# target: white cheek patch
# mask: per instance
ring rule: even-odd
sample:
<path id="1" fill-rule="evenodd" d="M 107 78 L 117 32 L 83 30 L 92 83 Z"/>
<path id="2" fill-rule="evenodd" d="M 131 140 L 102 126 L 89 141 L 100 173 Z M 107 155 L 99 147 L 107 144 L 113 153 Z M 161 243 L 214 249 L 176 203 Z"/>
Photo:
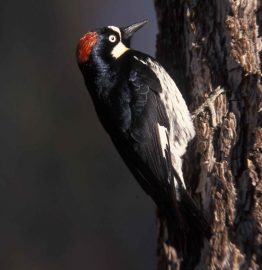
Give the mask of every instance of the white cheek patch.
<path id="1" fill-rule="evenodd" d="M 130 49 L 128 48 L 120 41 L 113 49 L 111 53 L 112 56 L 116 59 L 117 59 L 127 51 Z"/>

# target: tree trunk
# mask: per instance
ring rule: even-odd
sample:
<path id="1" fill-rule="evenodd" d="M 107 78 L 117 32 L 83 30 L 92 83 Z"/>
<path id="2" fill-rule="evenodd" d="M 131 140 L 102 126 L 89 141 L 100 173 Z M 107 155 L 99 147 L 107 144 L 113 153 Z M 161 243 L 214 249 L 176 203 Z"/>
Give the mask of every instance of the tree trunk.
<path id="1" fill-rule="evenodd" d="M 206 102 L 203 111 L 193 118 L 197 133 L 194 154 L 198 161 L 193 163 L 188 156 L 185 160 L 185 175 L 194 172 L 194 177 L 186 178 L 193 197 L 200 202 L 200 206 L 210 222 L 212 234 L 210 239 L 206 240 L 188 254 L 182 256 L 177 253 L 173 245 L 172 232 L 167 235 L 164 218 L 159 215 L 159 237 L 158 241 L 159 269 L 262 269 L 262 120 L 261 53 L 262 43 L 258 37 L 262 18 L 261 3 L 257 0 L 204 0 L 200 1 L 190 0 L 155 0 L 159 29 L 157 44 L 157 57 L 173 77 L 188 103 L 192 113 L 213 94 L 217 88 L 221 89 L 225 92 L 214 96 L 213 101 Z M 197 254 L 198 259 L 188 264 L 184 263 Z"/>

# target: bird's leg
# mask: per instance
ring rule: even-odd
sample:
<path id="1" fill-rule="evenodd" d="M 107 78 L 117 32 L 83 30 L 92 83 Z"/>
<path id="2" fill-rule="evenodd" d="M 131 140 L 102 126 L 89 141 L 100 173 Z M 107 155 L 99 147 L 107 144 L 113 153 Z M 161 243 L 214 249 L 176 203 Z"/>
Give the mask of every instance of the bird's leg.
<path id="1" fill-rule="evenodd" d="M 225 90 L 219 86 L 219 87 L 216 88 L 206 100 L 203 104 L 198 107 L 192 114 L 192 119 L 194 120 L 196 117 L 197 116 L 207 108 L 209 108 L 211 115 L 212 126 L 214 127 L 217 125 L 216 120 L 214 104 L 214 102 L 218 96 L 226 92 L 225 91 Z"/>

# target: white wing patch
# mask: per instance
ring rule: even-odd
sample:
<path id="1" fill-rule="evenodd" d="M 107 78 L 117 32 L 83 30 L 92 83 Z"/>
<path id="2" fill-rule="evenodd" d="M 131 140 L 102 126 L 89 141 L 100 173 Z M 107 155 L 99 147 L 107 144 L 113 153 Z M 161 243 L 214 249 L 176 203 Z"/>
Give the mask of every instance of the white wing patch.
<path id="1" fill-rule="evenodd" d="M 166 158 L 165 155 L 165 151 L 167 147 L 168 143 L 168 137 L 167 128 L 165 128 L 165 127 L 158 124 L 158 129 L 161 145 L 162 153 L 164 158 Z"/>

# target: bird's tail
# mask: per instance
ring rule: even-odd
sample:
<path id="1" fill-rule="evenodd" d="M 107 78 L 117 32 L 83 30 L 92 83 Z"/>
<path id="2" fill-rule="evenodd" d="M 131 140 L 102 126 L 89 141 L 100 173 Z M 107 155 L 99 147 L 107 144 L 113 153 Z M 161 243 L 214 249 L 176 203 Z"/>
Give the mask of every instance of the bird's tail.
<path id="1" fill-rule="evenodd" d="M 203 212 L 198 208 L 196 204 L 192 198 L 185 189 L 181 188 L 181 192 L 180 194 L 181 196 L 179 204 L 179 209 L 181 212 L 183 217 L 188 224 L 190 228 L 194 231 L 196 231 L 204 237 L 208 239 L 210 238 L 211 234 L 211 232 L 210 225 L 205 216 Z"/>
<path id="2" fill-rule="evenodd" d="M 172 171 L 174 178 L 178 185 L 176 188 L 173 181 L 171 184 L 172 186 L 170 196 L 171 200 L 173 200 L 173 205 L 177 205 L 176 206 L 181 214 L 183 221 L 187 223 L 189 227 L 189 230 L 193 231 L 197 231 L 199 233 L 204 237 L 209 238 L 210 236 L 210 226 L 204 214 L 198 207 L 188 192 L 184 187 L 183 182 L 181 178 L 175 169 L 172 170 Z M 178 196 L 175 195 L 178 194 Z"/>
<path id="3" fill-rule="evenodd" d="M 173 243 L 181 257 L 181 258 L 188 259 L 183 261 L 184 267 L 190 267 L 187 265 L 194 265 L 198 261 L 200 257 L 200 253 L 204 243 L 205 239 L 209 239 L 211 235 L 211 231 L 210 226 L 202 211 L 198 208 L 195 202 L 184 188 L 181 188 L 180 193 L 180 199 L 176 201 L 169 205 L 169 210 L 167 207 L 166 210 L 170 213 L 166 213 L 168 230 L 169 235 L 169 239 L 173 239 Z M 185 269 L 192 269 L 190 268 L 182 268 Z"/>

